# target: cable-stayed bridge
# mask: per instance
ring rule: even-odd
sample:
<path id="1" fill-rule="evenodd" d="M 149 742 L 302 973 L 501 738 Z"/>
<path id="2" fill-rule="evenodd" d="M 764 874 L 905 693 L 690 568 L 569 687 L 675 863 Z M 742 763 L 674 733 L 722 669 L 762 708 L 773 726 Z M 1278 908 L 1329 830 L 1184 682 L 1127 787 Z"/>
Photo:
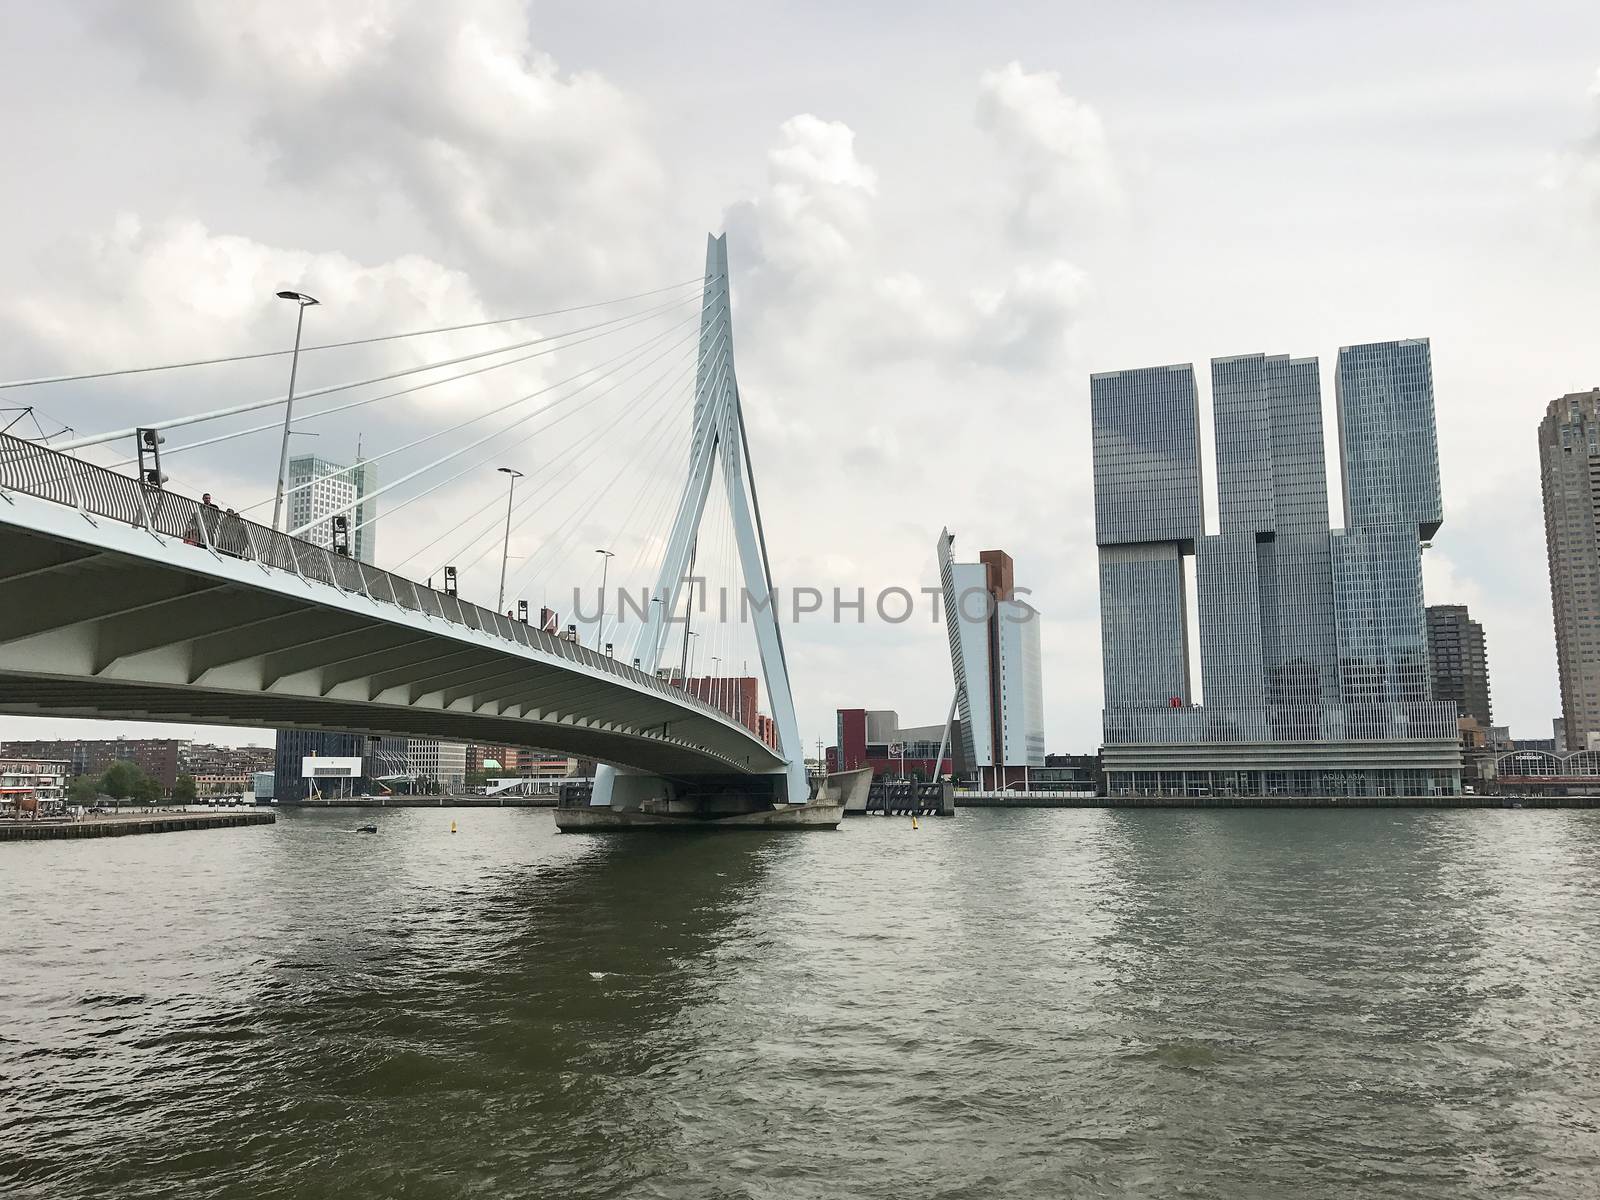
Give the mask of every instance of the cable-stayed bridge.
<path id="1" fill-rule="evenodd" d="M 741 822 L 836 823 L 826 797 L 811 801 L 736 380 L 725 239 L 709 239 L 704 277 L 611 302 L 300 347 L 309 295 L 279 293 L 300 303 L 294 349 L 13 381 L 0 389 L 97 388 L 160 373 L 290 364 L 289 391 L 92 435 L 48 433 L 37 409 L 20 409 L 39 436 L 0 433 L 0 710 L 15 713 L 345 730 L 521 745 L 598 761 L 592 801 L 568 823 L 718 816 Z M 273 496 L 235 511 L 165 486 L 176 456 L 226 446 L 227 462 L 267 460 L 268 452 L 240 453 L 260 434 L 282 435 L 279 474 Z M 397 414 L 353 466 L 302 456 L 289 480 L 291 435 L 340 433 L 332 418 L 361 409 Z M 369 355 L 370 374 L 294 391 L 302 361 L 335 350 Z M 397 362 L 381 353 L 423 338 L 469 339 L 443 358 Z M 352 533 L 410 550 L 388 570 L 351 551 Z M 519 321 L 565 326 L 485 347 L 473 342 Z M 529 593 L 595 609 L 529 619 Z M 712 587 L 740 596 L 733 619 L 707 603 Z M 418 410 L 417 397 L 454 388 L 449 404 Z M 486 599 L 499 573 L 494 609 L 466 599 L 473 584 Z M 176 443 L 192 425 L 223 431 Z M 273 505 L 270 527 L 248 515 Z"/>

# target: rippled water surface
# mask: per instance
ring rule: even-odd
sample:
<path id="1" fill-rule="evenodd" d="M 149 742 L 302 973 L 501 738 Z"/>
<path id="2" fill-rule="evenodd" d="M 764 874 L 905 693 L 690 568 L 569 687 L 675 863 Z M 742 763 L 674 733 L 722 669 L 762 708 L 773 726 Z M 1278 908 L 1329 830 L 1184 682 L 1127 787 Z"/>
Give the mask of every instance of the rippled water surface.
<path id="1" fill-rule="evenodd" d="M 1564 1197 L 1600 1195 L 1600 812 L 967 812 L 947 821 L 851 820 L 838 834 L 557 836 L 547 812 L 391 810 L 376 837 L 344 833 L 368 814 L 285 812 L 276 827 L 0 847 L 0 1194 L 9 1197 L 1084 1197 Z"/>

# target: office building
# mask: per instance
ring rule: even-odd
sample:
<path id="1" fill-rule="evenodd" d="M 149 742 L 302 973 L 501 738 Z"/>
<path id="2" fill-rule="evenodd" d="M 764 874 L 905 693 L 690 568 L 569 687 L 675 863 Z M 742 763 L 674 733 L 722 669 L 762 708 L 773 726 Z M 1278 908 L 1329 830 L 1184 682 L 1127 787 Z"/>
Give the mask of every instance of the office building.
<path id="1" fill-rule="evenodd" d="M 1600 734 L 1600 388 L 1564 395 L 1549 403 L 1538 434 L 1545 530 L 1562 706 L 1562 746 L 1571 751 L 1588 749 L 1590 735 Z"/>
<path id="2" fill-rule="evenodd" d="M 333 543 L 332 516 L 345 511 L 349 518 L 351 556 L 369 565 L 374 562 L 376 527 L 377 500 L 368 496 L 377 488 L 376 465 L 359 459 L 349 467 L 314 456 L 299 456 L 289 459 L 287 486 L 290 490 L 287 506 L 289 530 L 311 525 L 301 536 L 305 540 L 331 549 Z"/>
<path id="3" fill-rule="evenodd" d="M 1095 501 L 1106 706 L 1114 708 L 1152 704 L 1188 704 L 1191 696 L 1184 560 L 1204 533 L 1197 396 L 1192 369 L 1186 364 L 1098 375 L 1091 378 Z"/>
<path id="4" fill-rule="evenodd" d="M 1336 378 L 1346 528 L 1330 529 L 1319 364 L 1315 359 L 1253 354 L 1212 360 L 1211 378 L 1218 491 L 1218 531 L 1206 534 L 1202 518 L 1198 399 L 1192 366 L 1185 364 L 1093 375 L 1091 393 L 1105 700 L 1103 756 L 1108 792 L 1190 795 L 1277 794 L 1424 794 L 1459 791 L 1461 762 L 1455 708 L 1430 698 L 1420 550 L 1442 521 L 1428 343 L 1415 340 L 1342 348 Z M 1201 687 L 1194 689 L 1184 559 L 1192 553 Z"/>
<path id="5" fill-rule="evenodd" d="M 1456 702 L 1461 717 L 1473 719 L 1479 727 L 1488 728 L 1493 725 L 1485 641 L 1482 625 L 1471 618 L 1465 605 L 1432 605 L 1425 609 L 1433 699 Z"/>
<path id="6" fill-rule="evenodd" d="M 413 780 L 420 781 L 423 786 L 445 792 L 460 792 L 464 789 L 467 766 L 467 745 L 433 739 L 406 739 L 406 754 L 407 772 Z"/>
<path id="7" fill-rule="evenodd" d="M 1030 769 L 1044 766 L 1044 742 L 1039 613 L 1015 588 L 1013 559 L 1002 550 L 983 551 L 975 563 L 956 563 L 952 555 L 954 536 L 944 529 L 936 546 L 941 579 L 942 601 L 956 690 L 957 734 L 954 739 L 954 770 L 957 775 L 976 779 L 981 788 L 1002 788 L 1013 782 L 1025 782 Z"/>
<path id="8" fill-rule="evenodd" d="M 356 794 L 387 790 L 391 788 L 408 789 L 413 776 L 408 773 L 407 738 L 386 736 L 382 737 L 355 733 L 314 730 L 278 730 L 276 734 L 273 779 L 274 798 L 280 803 L 298 803 L 310 797 L 315 780 L 304 776 L 304 760 L 308 758 L 362 758 L 362 775 L 358 778 L 340 782 L 340 788 Z"/>

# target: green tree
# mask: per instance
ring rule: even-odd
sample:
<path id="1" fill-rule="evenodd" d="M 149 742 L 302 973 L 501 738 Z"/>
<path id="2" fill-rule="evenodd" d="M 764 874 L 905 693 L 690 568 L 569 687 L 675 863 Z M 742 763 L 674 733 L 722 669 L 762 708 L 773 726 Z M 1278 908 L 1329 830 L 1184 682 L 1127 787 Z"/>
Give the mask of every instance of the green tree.
<path id="1" fill-rule="evenodd" d="M 73 803 L 79 805 L 92 805 L 96 800 L 99 793 L 98 781 L 95 776 L 85 775 L 79 775 L 73 781 L 70 788 L 70 797 Z"/>
<path id="2" fill-rule="evenodd" d="M 116 761 L 111 764 L 100 777 L 99 788 L 112 798 L 120 801 L 130 797 L 144 772 L 134 763 L 126 761 Z"/>
<path id="3" fill-rule="evenodd" d="M 194 803 L 197 797 L 197 786 L 192 774 L 185 773 L 179 775 L 176 780 L 172 795 L 174 802 L 184 804 Z"/>
<path id="4" fill-rule="evenodd" d="M 148 805 L 158 803 L 162 798 L 163 793 L 159 782 L 147 774 L 141 772 L 132 789 L 131 797 L 135 802 Z"/>

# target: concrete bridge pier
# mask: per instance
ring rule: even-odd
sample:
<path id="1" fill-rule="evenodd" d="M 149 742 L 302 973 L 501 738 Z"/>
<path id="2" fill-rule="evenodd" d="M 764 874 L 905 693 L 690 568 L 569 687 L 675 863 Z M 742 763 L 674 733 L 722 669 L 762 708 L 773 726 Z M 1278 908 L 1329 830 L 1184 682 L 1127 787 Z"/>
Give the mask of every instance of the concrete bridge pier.
<path id="1" fill-rule="evenodd" d="M 787 802 L 788 777 L 786 773 L 670 778 L 618 769 L 612 776 L 608 804 L 579 794 L 564 800 L 556 814 L 557 827 L 566 832 L 644 828 L 836 828 L 849 801 L 861 802 L 871 782 L 871 770 L 831 775 L 797 804 Z"/>

